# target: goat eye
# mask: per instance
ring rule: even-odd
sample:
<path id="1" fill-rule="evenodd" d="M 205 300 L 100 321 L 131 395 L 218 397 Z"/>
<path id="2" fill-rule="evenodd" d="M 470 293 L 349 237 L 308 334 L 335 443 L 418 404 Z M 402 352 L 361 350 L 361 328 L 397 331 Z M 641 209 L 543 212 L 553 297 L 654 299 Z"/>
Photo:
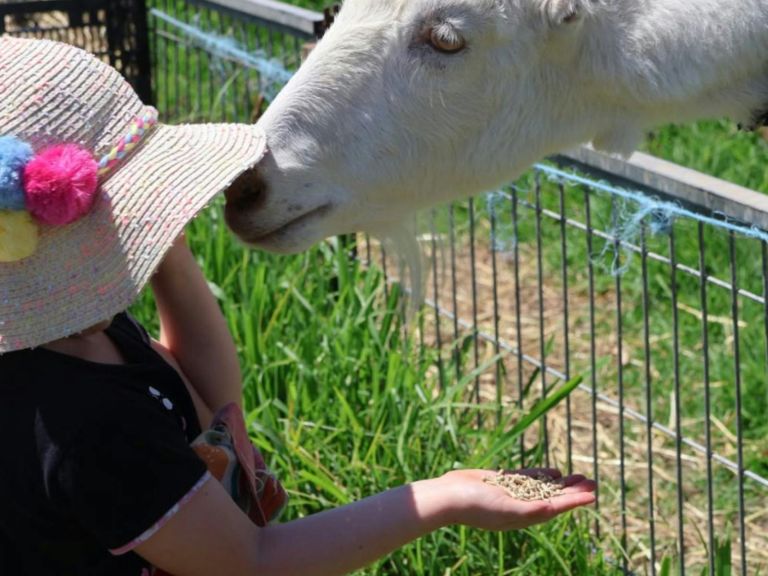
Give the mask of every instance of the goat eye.
<path id="1" fill-rule="evenodd" d="M 432 28 L 429 33 L 429 38 L 428 42 L 431 47 L 444 54 L 455 54 L 460 52 L 466 48 L 466 40 L 451 26 L 447 24 L 443 24 Z"/>

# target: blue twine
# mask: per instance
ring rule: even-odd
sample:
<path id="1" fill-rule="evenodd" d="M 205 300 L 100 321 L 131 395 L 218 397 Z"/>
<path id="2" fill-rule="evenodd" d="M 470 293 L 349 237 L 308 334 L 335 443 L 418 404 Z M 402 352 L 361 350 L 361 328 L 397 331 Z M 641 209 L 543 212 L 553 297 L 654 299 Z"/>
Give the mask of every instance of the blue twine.
<path id="1" fill-rule="evenodd" d="M 626 201 L 621 207 L 614 206 L 614 222 L 612 234 L 622 243 L 636 242 L 642 230 L 643 223 L 647 221 L 651 235 L 670 234 L 677 218 L 683 218 L 695 221 L 753 239 L 768 242 L 768 233 L 756 227 L 737 224 L 730 221 L 700 214 L 684 208 L 676 203 L 648 196 L 640 192 L 616 187 L 606 183 L 590 179 L 543 164 L 536 164 L 535 169 L 547 175 L 550 180 L 566 184 L 579 184 Z M 612 250 L 614 255 L 611 270 L 612 275 L 622 275 L 629 267 L 631 257 L 635 254 L 630 250 L 626 250 L 627 257 L 623 265 L 619 265 L 619 253 L 612 242 L 607 241 L 598 258 Z M 637 206 L 631 209 L 626 205 L 630 202 Z"/>
<path id="2" fill-rule="evenodd" d="M 492 246 L 494 251 L 500 253 L 510 252 L 517 244 L 518 240 L 516 236 L 514 226 L 501 225 L 498 218 L 499 208 L 505 201 L 510 200 L 509 194 L 503 190 L 496 190 L 485 195 L 486 204 L 485 207 L 488 214 L 495 222 L 495 229 L 492 233 L 491 238 Z"/>
<path id="3" fill-rule="evenodd" d="M 599 266 L 607 253 L 613 254 L 610 272 L 614 275 L 621 275 L 628 270 L 635 252 L 628 244 L 636 244 L 645 224 L 651 235 L 670 235 L 677 218 L 692 220 L 749 238 L 768 243 L 768 233 L 758 228 L 734 223 L 723 214 L 715 213 L 719 217 L 706 216 L 686 209 L 674 202 L 660 200 L 638 191 L 631 191 L 542 164 L 535 164 L 534 169 L 542 173 L 551 181 L 566 185 L 583 185 L 595 191 L 608 194 L 612 199 L 612 222 L 608 233 L 613 238 L 606 241 L 603 248 L 592 260 Z M 518 242 L 513 224 L 500 224 L 498 220 L 490 239 L 495 252 L 507 252 L 513 249 Z M 513 197 L 506 191 L 502 189 L 485 194 L 486 213 L 492 218 L 498 214 L 502 201 L 514 202 Z M 620 257 L 623 253 L 626 257 L 620 265 Z"/>
<path id="4" fill-rule="evenodd" d="M 640 207 L 629 223 L 624 225 L 625 229 L 636 230 L 644 218 L 650 216 L 655 219 L 651 228 L 653 233 L 669 232 L 672 222 L 677 218 L 685 218 L 700 222 L 758 240 L 768 242 L 768 233 L 754 226 L 746 226 L 704 215 L 688 210 L 673 202 L 659 200 L 636 191 L 630 191 L 586 178 L 545 165 L 538 164 L 534 167 L 559 182 L 580 184 L 636 203 Z"/>
<path id="5" fill-rule="evenodd" d="M 182 22 L 155 8 L 151 8 L 150 14 L 176 28 L 198 47 L 215 57 L 234 60 L 246 67 L 259 71 L 263 83 L 264 97 L 270 101 L 276 96 L 280 86 L 288 82 L 293 73 L 285 68 L 280 61 L 274 58 L 269 58 L 263 50 L 258 50 L 251 52 L 245 49 L 233 38 L 203 31 L 198 27 Z"/>

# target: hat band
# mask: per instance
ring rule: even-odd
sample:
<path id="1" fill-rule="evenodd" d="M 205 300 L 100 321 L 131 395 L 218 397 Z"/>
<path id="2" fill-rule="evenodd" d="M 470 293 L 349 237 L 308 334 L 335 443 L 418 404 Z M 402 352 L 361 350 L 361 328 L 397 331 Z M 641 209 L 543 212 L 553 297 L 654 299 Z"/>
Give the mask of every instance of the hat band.
<path id="1" fill-rule="evenodd" d="M 143 137 L 157 124 L 158 118 L 158 112 L 154 107 L 146 106 L 143 114 L 135 119 L 131 124 L 127 133 L 116 146 L 111 149 L 108 153 L 101 158 L 98 164 L 98 173 L 99 177 L 103 177 L 113 169 L 133 151 L 140 143 Z"/>

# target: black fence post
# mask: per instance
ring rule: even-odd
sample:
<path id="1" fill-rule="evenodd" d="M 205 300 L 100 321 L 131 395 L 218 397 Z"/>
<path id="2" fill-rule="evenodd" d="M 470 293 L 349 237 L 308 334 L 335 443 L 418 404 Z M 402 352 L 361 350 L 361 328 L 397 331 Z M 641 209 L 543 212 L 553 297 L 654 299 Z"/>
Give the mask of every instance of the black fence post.
<path id="1" fill-rule="evenodd" d="M 135 87 L 138 94 L 145 104 L 154 104 L 153 98 L 152 73 L 147 5 L 146 0 L 134 0 L 134 18 L 133 18 L 135 33 L 135 56 L 137 68 L 137 75 Z"/>
<path id="2" fill-rule="evenodd" d="M 24 37 L 44 38 L 67 42 L 89 51 L 106 60 L 124 75 L 145 103 L 152 103 L 151 76 L 148 18 L 146 0 L 58 0 L 49 2 L 33 1 L 0 0 L 0 34 Z"/>
<path id="3" fill-rule="evenodd" d="M 109 56 L 110 64 L 122 72 L 131 83 L 143 102 L 152 104 L 152 96 L 151 68 L 149 46 L 149 31 L 147 19 L 147 8 L 145 0 L 109 0 L 107 11 L 106 26 L 109 50 Z"/>

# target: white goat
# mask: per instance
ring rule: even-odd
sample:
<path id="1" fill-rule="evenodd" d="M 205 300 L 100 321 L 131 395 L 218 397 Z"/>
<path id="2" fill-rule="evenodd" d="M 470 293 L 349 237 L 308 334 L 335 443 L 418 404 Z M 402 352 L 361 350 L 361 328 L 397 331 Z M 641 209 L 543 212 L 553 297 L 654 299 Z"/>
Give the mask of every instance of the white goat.
<path id="1" fill-rule="evenodd" d="M 295 252 L 331 235 L 356 231 L 388 234 L 412 211 L 489 189 L 511 179 L 543 156 L 589 141 L 600 149 L 630 154 L 646 129 L 663 123 L 728 116 L 751 128 L 760 123 L 768 111 L 768 0 L 347 0 L 333 27 L 261 119 L 271 153 L 258 165 L 259 183 L 247 182 L 228 196 L 227 218 L 231 227 L 245 242 L 279 252 Z"/>

